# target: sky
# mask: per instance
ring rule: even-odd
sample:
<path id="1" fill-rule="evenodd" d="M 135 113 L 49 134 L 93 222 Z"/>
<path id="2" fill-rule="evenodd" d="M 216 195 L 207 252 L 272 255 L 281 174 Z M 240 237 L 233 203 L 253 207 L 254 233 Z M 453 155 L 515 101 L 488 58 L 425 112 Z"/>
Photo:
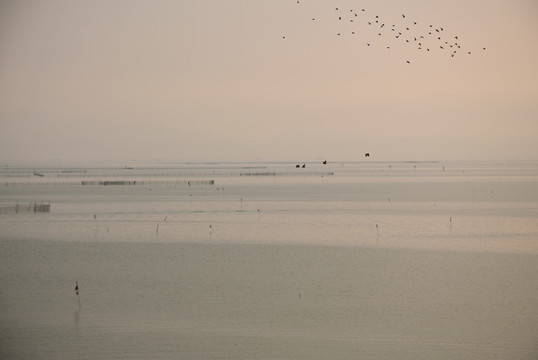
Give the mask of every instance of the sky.
<path id="1" fill-rule="evenodd" d="M 47 0 L 0 0 L 0 163 L 162 160 L 184 162 L 233 161 L 362 161 L 367 151 L 373 160 L 405 161 L 454 160 L 538 160 L 538 0 L 366 0 L 362 1 L 308 0 L 195 0 L 117 0 L 111 1 Z"/>

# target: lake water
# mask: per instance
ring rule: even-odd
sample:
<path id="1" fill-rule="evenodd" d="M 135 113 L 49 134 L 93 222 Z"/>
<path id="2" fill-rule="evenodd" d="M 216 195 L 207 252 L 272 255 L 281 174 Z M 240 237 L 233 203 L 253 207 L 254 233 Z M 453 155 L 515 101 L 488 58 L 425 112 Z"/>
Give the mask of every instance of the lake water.
<path id="1" fill-rule="evenodd" d="M 538 352 L 538 162 L 381 162 L 331 163 L 324 165 L 318 162 L 299 169 L 292 163 L 202 164 L 139 163 L 129 168 L 95 164 L 89 166 L 5 167 L 0 170 L 0 358 L 87 359 L 395 359 L 536 359 Z M 50 214 L 32 211 L 35 204 L 51 204 Z M 80 284 L 80 296 L 74 293 L 75 280 Z"/>

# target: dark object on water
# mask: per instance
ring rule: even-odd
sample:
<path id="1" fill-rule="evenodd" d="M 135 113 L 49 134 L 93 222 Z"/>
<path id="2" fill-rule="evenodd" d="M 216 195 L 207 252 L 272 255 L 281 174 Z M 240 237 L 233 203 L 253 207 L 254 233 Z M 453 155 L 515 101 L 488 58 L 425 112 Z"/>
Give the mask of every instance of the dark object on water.
<path id="1" fill-rule="evenodd" d="M 327 163 L 326 159 L 324 162 L 323 160 L 323 164 L 326 165 Z"/>
<path id="2" fill-rule="evenodd" d="M 367 153 L 366 152 L 365 157 L 369 157 L 370 155 L 371 154 Z"/>

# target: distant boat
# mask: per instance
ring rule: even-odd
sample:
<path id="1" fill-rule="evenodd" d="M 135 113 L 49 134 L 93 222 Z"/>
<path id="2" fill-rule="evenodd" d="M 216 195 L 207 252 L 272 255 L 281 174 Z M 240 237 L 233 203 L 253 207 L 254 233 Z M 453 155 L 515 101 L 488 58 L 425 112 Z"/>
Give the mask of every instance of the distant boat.
<path id="1" fill-rule="evenodd" d="M 44 177 L 44 174 L 38 173 L 34 170 L 33 173 L 33 175 L 41 177 Z"/>

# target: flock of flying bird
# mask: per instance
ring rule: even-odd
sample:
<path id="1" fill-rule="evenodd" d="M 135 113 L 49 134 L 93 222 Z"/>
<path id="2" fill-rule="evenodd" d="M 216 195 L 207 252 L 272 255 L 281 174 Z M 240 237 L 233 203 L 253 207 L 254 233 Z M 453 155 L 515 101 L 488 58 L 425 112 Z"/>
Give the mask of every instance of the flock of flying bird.
<path id="1" fill-rule="evenodd" d="M 392 45 L 404 44 L 419 51 L 427 53 L 433 51 L 440 51 L 453 58 L 459 54 L 471 55 L 473 51 L 463 46 L 459 35 L 449 35 L 443 27 L 435 26 L 431 24 L 419 24 L 416 20 L 411 20 L 403 13 L 398 21 L 389 22 L 378 15 L 373 15 L 363 8 L 355 9 L 344 9 L 336 7 L 332 16 L 333 19 L 341 24 L 341 31 L 334 34 L 337 36 L 356 36 L 364 40 L 364 45 L 368 47 L 372 46 L 381 46 L 390 51 Z M 367 35 L 366 40 L 361 36 L 363 33 Z M 405 63 L 410 64 L 411 62 L 408 58 Z M 312 21 L 316 21 L 316 17 L 312 17 Z M 483 46 L 482 51 L 487 50 Z M 297 0 L 297 4 L 301 3 Z M 287 38 L 283 35 L 283 39 Z"/>

